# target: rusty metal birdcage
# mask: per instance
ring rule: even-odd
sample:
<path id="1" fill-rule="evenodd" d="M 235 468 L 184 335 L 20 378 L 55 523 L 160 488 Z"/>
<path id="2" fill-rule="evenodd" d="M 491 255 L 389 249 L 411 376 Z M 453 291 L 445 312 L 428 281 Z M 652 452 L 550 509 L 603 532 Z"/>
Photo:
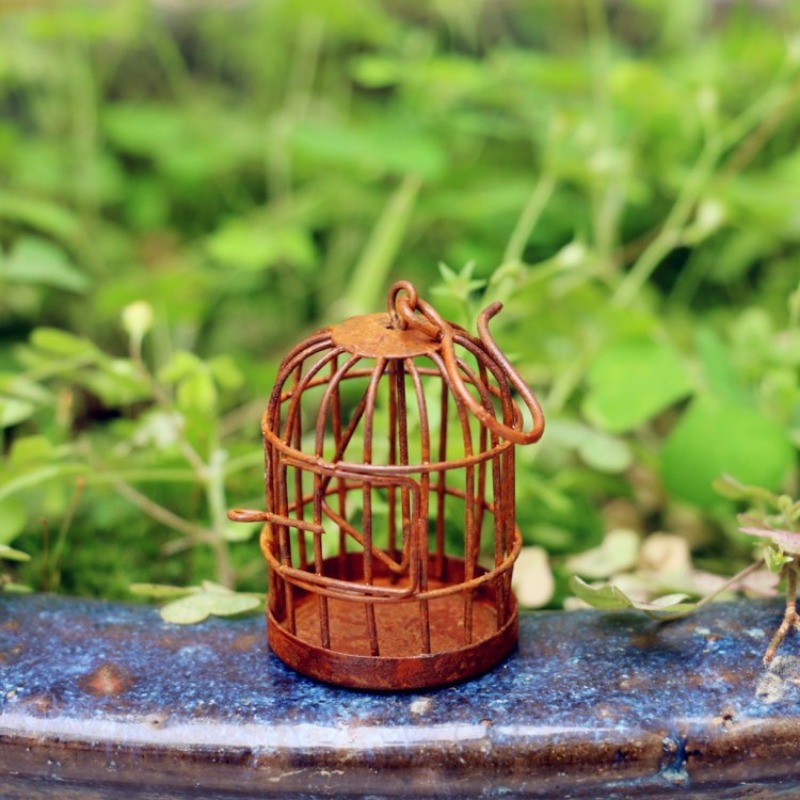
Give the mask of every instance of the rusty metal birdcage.
<path id="1" fill-rule="evenodd" d="M 405 281 L 390 289 L 387 313 L 355 317 L 317 332 L 292 350 L 283 361 L 261 423 L 265 446 L 266 511 L 233 510 L 231 520 L 264 522 L 260 543 L 269 568 L 268 639 L 279 658 L 302 673 L 336 684 L 367 689 L 412 689 L 448 683 L 479 674 L 505 658 L 517 640 L 517 607 L 511 588 L 512 567 L 522 543 L 515 521 L 514 445 L 538 441 L 545 423 L 538 402 L 491 338 L 487 323 L 502 307 L 494 303 L 480 315 L 477 338 L 442 317 Z M 519 393 L 530 416 L 528 420 L 513 400 L 512 388 Z"/>

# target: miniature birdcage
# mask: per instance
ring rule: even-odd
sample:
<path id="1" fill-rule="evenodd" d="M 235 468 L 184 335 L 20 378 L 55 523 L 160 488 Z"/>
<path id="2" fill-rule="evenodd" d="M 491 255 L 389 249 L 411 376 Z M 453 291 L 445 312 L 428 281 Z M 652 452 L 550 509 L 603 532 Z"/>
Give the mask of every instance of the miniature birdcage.
<path id="1" fill-rule="evenodd" d="M 236 521 L 263 521 L 261 545 L 269 570 L 268 638 L 273 651 L 290 666 L 317 679 L 350 687 L 382 690 L 419 688 L 449 683 L 478 674 L 497 664 L 514 648 L 517 638 L 517 604 L 511 589 L 512 568 L 522 543 L 515 521 L 515 445 L 538 441 L 544 426 L 540 405 L 489 335 L 488 322 L 502 307 L 495 303 L 480 314 L 477 339 L 460 326 L 447 322 L 404 281 L 389 290 L 388 312 L 356 317 L 317 332 L 292 350 L 282 362 L 262 423 L 265 448 L 266 511 L 233 510 L 229 516 Z M 512 388 L 522 397 L 527 413 L 513 401 Z"/>

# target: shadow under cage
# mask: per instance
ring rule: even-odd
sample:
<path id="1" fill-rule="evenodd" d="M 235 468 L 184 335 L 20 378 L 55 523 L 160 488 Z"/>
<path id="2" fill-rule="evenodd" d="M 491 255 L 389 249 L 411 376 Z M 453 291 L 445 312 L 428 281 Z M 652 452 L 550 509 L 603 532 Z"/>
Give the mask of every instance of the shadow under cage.
<path id="1" fill-rule="evenodd" d="M 265 450 L 266 511 L 232 510 L 228 516 L 237 521 L 264 521 L 260 543 L 269 568 L 268 637 L 273 651 L 290 666 L 317 679 L 351 687 L 382 690 L 420 688 L 449 683 L 475 675 L 500 662 L 513 648 L 517 639 L 517 605 L 511 589 L 512 567 L 522 545 L 515 519 L 515 445 L 537 441 L 545 425 L 539 403 L 491 338 L 487 323 L 502 307 L 496 303 L 480 314 L 477 337 L 443 318 L 406 282 L 398 282 L 389 292 L 387 313 L 355 317 L 315 333 L 292 350 L 282 362 L 262 422 Z M 523 430 L 523 414 L 512 398 L 512 389 L 518 392 L 528 410 L 528 430 Z"/>

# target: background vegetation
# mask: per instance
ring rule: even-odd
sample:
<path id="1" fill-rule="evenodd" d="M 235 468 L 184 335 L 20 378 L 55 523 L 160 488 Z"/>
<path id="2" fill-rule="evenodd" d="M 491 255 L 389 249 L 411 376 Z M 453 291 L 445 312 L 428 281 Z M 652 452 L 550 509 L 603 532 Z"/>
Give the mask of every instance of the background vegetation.
<path id="1" fill-rule="evenodd" d="M 205 579 L 250 591 L 264 588 L 255 530 L 226 522 L 225 509 L 261 502 L 258 419 L 281 355 L 315 326 L 381 307 L 390 281 L 407 277 L 450 318 L 473 327 L 476 311 L 497 298 L 507 303 L 493 330 L 542 400 L 549 426 L 542 445 L 520 452 L 518 521 L 529 546 L 521 571 L 555 572 L 555 587 L 526 599 L 532 605 L 562 603 L 573 570 L 589 578 L 618 574 L 691 590 L 712 578 L 698 568 L 731 574 L 750 559 L 751 543 L 735 530 L 734 505 L 711 485 L 725 472 L 743 483 L 796 494 L 800 417 L 800 44 L 796 3 L 496 0 L 305 0 L 191 5 L 126 1 L 4 3 L 0 12 L 0 544 L 5 584 L 120 598 L 139 581 L 194 585 Z"/>

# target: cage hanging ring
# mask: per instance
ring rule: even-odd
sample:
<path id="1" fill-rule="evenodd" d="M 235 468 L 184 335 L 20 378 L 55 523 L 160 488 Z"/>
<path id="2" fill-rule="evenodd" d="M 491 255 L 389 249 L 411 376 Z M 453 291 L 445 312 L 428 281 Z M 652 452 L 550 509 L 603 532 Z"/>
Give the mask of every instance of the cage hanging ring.
<path id="1" fill-rule="evenodd" d="M 425 301 L 419 300 L 418 305 L 424 314 L 431 317 L 435 325 L 442 327 L 441 351 L 448 377 L 454 392 L 475 417 L 496 435 L 516 444 L 528 444 L 538 441 L 544 432 L 544 416 L 538 400 L 520 375 L 497 345 L 488 328 L 488 323 L 502 308 L 502 304 L 498 302 L 493 303 L 480 314 L 478 321 L 479 338 L 485 349 L 502 369 L 511 384 L 521 397 L 531 416 L 532 426 L 529 432 L 506 424 L 498 419 L 470 394 L 460 374 L 454 348 L 452 328 Z"/>
<path id="2" fill-rule="evenodd" d="M 408 328 L 408 312 L 413 312 L 417 305 L 418 301 L 418 297 L 416 289 L 409 281 L 402 280 L 396 282 L 391 286 L 387 296 L 387 307 L 392 326 L 399 331 Z M 401 297 L 401 293 L 405 293 L 407 297 Z"/>
<path id="3" fill-rule="evenodd" d="M 479 338 L 484 348 L 501 368 L 511 384 L 521 397 L 531 416 L 532 426 L 528 432 L 511 426 L 499 420 L 470 394 L 459 372 L 455 351 L 452 326 L 440 316 L 434 308 L 417 294 L 415 287 L 409 281 L 399 281 L 391 287 L 388 296 L 388 304 L 393 326 L 407 329 L 411 327 L 420 329 L 427 335 L 441 343 L 441 350 L 448 377 L 454 392 L 475 417 L 496 435 L 517 444 L 528 444 L 540 440 L 544 430 L 544 416 L 538 400 L 517 371 L 497 345 L 488 328 L 488 323 L 502 308 L 502 303 L 494 302 L 480 314 L 478 321 Z M 404 291 L 409 297 L 400 296 Z"/>

